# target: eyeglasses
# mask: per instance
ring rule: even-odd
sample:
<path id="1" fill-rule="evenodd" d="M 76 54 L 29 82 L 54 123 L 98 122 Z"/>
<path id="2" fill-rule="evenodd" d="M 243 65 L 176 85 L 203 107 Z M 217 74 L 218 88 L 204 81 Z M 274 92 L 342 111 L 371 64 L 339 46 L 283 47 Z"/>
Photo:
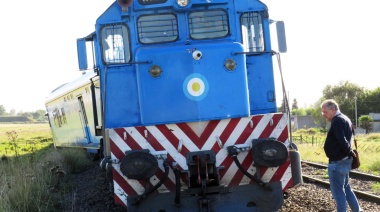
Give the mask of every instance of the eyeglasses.
<path id="1" fill-rule="evenodd" d="M 327 111 L 321 111 L 321 114 L 324 115 L 325 114 L 333 108 L 328 108 Z"/>

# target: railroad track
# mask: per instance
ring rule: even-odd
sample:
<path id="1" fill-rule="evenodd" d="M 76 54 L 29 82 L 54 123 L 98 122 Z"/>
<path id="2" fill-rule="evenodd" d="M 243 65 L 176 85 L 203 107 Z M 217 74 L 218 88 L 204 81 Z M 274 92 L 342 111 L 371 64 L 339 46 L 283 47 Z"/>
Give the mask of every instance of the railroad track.
<path id="1" fill-rule="evenodd" d="M 353 177 L 365 180 L 374 181 L 380 182 L 380 176 L 373 175 L 360 172 L 354 171 L 350 171 L 350 177 Z M 305 161 L 301 161 L 301 163 L 307 164 L 307 165 L 322 169 L 327 169 L 327 165 L 321 164 Z"/>
<path id="2" fill-rule="evenodd" d="M 350 173 L 350 177 L 362 180 L 372 181 L 376 182 L 380 182 L 380 177 L 378 176 L 373 175 L 359 172 L 355 171 L 351 171 Z M 380 196 L 372 194 L 355 189 L 353 189 L 353 190 L 357 197 L 362 199 L 365 201 L 369 201 L 377 203 L 380 203 Z M 329 182 L 325 180 L 312 177 L 313 176 L 305 175 L 303 173 L 303 180 L 307 182 L 318 184 L 324 187 L 329 188 L 330 186 Z M 327 165 L 320 164 L 306 161 L 302 161 L 301 163 L 304 164 L 320 169 L 327 169 Z"/>

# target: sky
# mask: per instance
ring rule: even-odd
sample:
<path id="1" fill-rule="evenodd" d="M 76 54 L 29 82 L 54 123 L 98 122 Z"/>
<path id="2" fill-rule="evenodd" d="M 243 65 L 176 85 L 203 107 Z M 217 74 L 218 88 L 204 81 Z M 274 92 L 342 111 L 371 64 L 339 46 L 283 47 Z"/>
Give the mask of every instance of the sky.
<path id="1" fill-rule="evenodd" d="M 285 88 L 291 104 L 295 98 L 299 107 L 307 107 L 315 103 L 322 95 L 323 88 L 328 85 L 336 86 L 341 81 L 348 81 L 370 90 L 380 87 L 380 73 L 378 68 L 380 40 L 380 31 L 376 21 L 380 20 L 380 15 L 376 1 L 370 0 L 357 1 L 349 0 L 261 0 L 268 6 L 270 18 L 277 21 L 285 21 L 285 26 L 288 52 L 281 54 L 282 74 L 284 78 Z M 80 72 L 77 63 L 76 39 L 87 35 L 94 31 L 96 18 L 112 4 L 115 0 L 87 0 L 56 2 L 52 4 L 51 0 L 38 0 L 34 1 L 0 1 L 0 23 L 3 28 L 0 33 L 1 46 L 0 93 L 0 105 L 4 106 L 8 113 L 11 110 L 29 112 L 45 108 L 45 99 L 53 89 L 80 76 Z M 280 74 L 275 61 L 275 70 L 278 103 L 282 100 Z M 276 34 L 272 31 L 272 37 Z"/>

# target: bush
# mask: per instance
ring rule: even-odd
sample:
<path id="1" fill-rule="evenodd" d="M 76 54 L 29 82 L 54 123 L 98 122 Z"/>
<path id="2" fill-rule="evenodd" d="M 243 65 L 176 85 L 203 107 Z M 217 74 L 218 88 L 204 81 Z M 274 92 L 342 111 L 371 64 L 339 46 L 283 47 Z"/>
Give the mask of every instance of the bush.
<path id="1" fill-rule="evenodd" d="M 60 150 L 60 154 L 62 155 L 63 161 L 63 166 L 64 170 L 66 170 L 71 173 L 78 173 L 83 171 L 87 169 L 91 164 L 91 162 L 89 158 L 88 158 L 85 150 L 77 148 L 64 148 Z"/>

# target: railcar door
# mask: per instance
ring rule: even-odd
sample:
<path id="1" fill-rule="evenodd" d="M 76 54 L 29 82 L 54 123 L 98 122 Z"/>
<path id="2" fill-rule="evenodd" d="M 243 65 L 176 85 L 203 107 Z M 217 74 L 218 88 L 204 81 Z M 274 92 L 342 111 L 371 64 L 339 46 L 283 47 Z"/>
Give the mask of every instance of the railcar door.
<path id="1" fill-rule="evenodd" d="M 91 143 L 91 135 L 88 123 L 88 121 L 84 104 L 82 96 L 80 96 L 78 97 L 79 109 L 80 107 L 79 114 L 81 123 L 83 131 L 84 137 L 89 142 L 87 143 Z"/>

